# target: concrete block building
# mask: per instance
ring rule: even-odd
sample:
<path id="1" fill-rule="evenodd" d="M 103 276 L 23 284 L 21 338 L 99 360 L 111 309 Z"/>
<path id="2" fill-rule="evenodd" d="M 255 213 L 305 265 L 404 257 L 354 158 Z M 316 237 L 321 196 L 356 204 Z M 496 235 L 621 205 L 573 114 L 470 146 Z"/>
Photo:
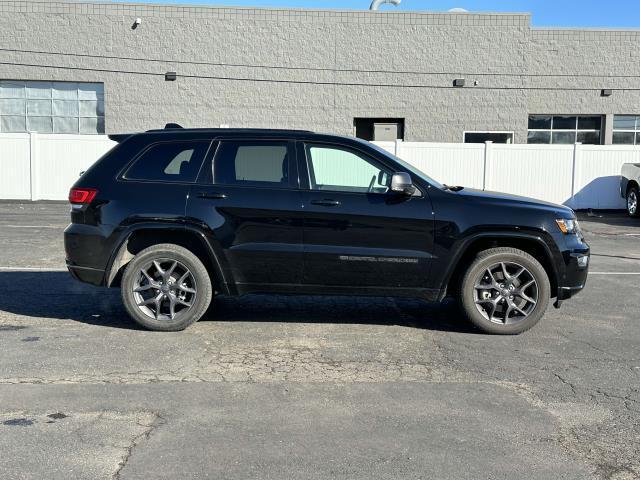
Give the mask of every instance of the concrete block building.
<path id="1" fill-rule="evenodd" d="M 158 128 L 171 121 L 185 126 L 302 128 L 380 140 L 398 138 L 406 141 L 542 143 L 640 143 L 640 31 L 555 29 L 532 28 L 529 14 L 440 13 L 397 11 L 343 11 L 209 7 L 87 2 L 0 0 L 0 132 L 34 132 L 98 134 Z"/>

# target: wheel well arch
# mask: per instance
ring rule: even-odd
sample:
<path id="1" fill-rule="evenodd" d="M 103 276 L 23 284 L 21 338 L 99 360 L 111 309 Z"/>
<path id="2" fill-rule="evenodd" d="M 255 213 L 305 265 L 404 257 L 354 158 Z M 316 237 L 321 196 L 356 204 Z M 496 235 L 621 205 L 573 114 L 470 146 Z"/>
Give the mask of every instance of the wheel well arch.
<path id="1" fill-rule="evenodd" d="M 640 186 L 636 180 L 629 180 L 627 184 L 626 190 L 625 194 L 628 194 L 630 190 L 630 189 L 635 187 L 638 190 L 640 190 Z"/>
<path id="2" fill-rule="evenodd" d="M 119 287 L 124 269 L 137 253 L 153 245 L 167 243 L 178 245 L 187 249 L 197 256 L 202 262 L 207 270 L 211 279 L 214 290 L 227 292 L 223 274 L 215 254 L 208 245 L 202 234 L 194 230 L 182 227 L 168 228 L 153 227 L 149 226 L 135 229 L 127 234 L 121 242 L 105 275 L 105 282 L 107 287 Z"/>
<path id="3" fill-rule="evenodd" d="M 458 291 L 458 289 L 466 268 L 480 252 L 491 248 L 502 247 L 509 247 L 518 249 L 527 252 L 540 262 L 548 275 L 551 287 L 552 297 L 557 296 L 558 286 L 558 273 L 555 268 L 551 254 L 547 247 L 540 241 L 531 237 L 507 236 L 494 236 L 480 237 L 473 240 L 465 247 L 463 252 L 458 258 L 454 267 L 445 285 L 446 289 L 444 294 Z"/>

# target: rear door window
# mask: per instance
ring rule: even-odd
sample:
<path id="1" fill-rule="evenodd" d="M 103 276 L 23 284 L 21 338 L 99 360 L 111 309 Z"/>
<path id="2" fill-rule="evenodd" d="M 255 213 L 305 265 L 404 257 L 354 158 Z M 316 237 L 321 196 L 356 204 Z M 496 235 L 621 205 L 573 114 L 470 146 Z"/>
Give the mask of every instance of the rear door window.
<path id="1" fill-rule="evenodd" d="M 177 141 L 175 142 L 165 142 L 154 144 L 143 152 L 134 162 L 125 173 L 124 178 L 134 180 L 177 182 L 194 182 L 197 176 L 210 144 L 210 141 Z"/>
<path id="2" fill-rule="evenodd" d="M 287 141 L 237 141 L 222 141 L 216 153 L 213 165 L 213 183 L 224 185 L 253 186 L 276 188 L 288 188 L 290 184 L 291 159 L 295 158 L 292 152 L 292 144 Z"/>

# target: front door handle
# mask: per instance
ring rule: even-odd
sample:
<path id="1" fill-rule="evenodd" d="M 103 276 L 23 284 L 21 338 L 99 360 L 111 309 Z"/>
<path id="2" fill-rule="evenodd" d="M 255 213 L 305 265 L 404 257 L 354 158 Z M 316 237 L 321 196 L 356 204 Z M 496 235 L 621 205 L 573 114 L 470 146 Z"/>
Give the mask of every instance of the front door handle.
<path id="1" fill-rule="evenodd" d="M 336 200 L 328 199 L 325 199 L 321 200 L 315 200 L 311 201 L 311 204 L 315 205 L 326 206 L 339 206 L 340 202 Z"/>
<path id="2" fill-rule="evenodd" d="M 223 193 L 211 192 L 200 192 L 198 195 L 199 198 L 206 199 L 226 199 L 227 195 Z"/>

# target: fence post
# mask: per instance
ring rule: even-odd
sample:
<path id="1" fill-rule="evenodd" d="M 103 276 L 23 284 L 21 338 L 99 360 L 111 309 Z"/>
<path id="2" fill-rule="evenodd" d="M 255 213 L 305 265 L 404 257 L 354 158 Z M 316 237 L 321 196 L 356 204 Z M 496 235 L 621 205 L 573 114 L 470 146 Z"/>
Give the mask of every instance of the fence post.
<path id="1" fill-rule="evenodd" d="M 582 146 L 581 142 L 576 142 L 574 145 L 572 163 L 571 188 L 571 208 L 575 209 L 576 207 L 575 188 L 576 184 L 577 164 L 579 160 L 581 151 L 581 146 Z"/>
<path id="2" fill-rule="evenodd" d="M 491 160 L 493 141 L 486 141 L 485 144 L 484 152 L 483 171 L 482 190 L 486 190 L 487 186 L 488 165 Z"/>
<path id="3" fill-rule="evenodd" d="M 29 160 L 30 164 L 29 173 L 30 197 L 31 201 L 37 200 L 36 189 L 36 184 L 35 180 L 37 177 L 37 133 L 31 132 L 29 134 Z"/>
<path id="4" fill-rule="evenodd" d="M 394 143 L 394 155 L 398 157 L 399 157 L 399 151 L 400 143 L 403 141 L 400 139 L 396 139 Z"/>

